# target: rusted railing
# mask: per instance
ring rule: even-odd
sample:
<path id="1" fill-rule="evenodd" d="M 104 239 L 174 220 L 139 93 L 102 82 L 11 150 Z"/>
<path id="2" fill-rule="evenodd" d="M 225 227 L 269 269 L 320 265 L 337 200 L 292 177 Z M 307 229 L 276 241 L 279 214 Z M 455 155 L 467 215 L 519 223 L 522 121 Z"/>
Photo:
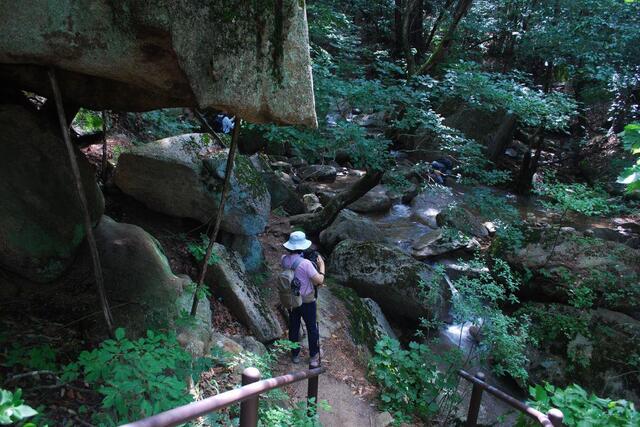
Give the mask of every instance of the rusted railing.
<path id="1" fill-rule="evenodd" d="M 122 427 L 166 427 L 179 425 L 197 418 L 222 409 L 237 403 L 241 403 L 240 416 L 240 427 L 257 427 L 259 396 L 271 390 L 308 379 L 307 397 L 309 401 L 313 400 L 313 404 L 317 404 L 318 392 L 318 376 L 326 370 L 321 367 L 303 371 L 295 372 L 274 378 L 260 380 L 261 374 L 257 368 L 246 368 L 242 375 L 242 387 L 219 394 L 208 398 L 166 411 L 150 417 L 121 426 Z"/>
<path id="2" fill-rule="evenodd" d="M 477 423 L 482 396 L 483 391 L 487 391 L 490 394 L 538 422 L 541 426 L 548 427 L 559 427 L 563 426 L 563 415 L 561 411 L 555 408 L 550 410 L 545 414 L 525 404 L 494 387 L 488 384 L 484 381 L 485 377 L 483 373 L 479 372 L 474 376 L 464 370 L 460 370 L 459 375 L 466 380 L 473 384 L 472 392 L 470 400 L 469 409 L 465 426 L 468 427 L 476 427 Z"/>

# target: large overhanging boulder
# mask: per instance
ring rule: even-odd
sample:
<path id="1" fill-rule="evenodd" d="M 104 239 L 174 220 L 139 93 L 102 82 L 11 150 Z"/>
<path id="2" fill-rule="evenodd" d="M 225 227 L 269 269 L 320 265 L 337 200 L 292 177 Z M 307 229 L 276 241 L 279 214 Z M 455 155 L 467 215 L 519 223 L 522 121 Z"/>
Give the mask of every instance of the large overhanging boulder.
<path id="1" fill-rule="evenodd" d="M 45 73 L 49 66 L 57 67 L 62 92 L 67 102 L 89 108 L 140 111 L 164 107 L 187 106 L 209 107 L 228 110 L 250 121 L 316 125 L 308 43 L 308 33 L 304 3 L 297 0 L 269 0 L 254 2 L 240 2 L 228 0 L 183 1 L 163 0 L 148 2 L 129 0 L 97 0 L 88 3 L 69 0 L 35 1 L 27 3 L 0 2 L 0 78 L 7 87 L 17 87 L 50 97 L 51 91 Z"/>

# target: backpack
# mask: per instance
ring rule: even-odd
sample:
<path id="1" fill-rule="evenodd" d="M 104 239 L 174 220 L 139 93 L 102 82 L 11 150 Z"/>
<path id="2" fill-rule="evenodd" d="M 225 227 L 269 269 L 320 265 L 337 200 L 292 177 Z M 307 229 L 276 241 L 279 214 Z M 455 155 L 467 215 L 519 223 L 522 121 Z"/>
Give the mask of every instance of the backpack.
<path id="1" fill-rule="evenodd" d="M 302 297 L 300 294 L 300 288 L 301 284 L 297 278 L 295 278 L 295 271 L 302 261 L 302 256 L 301 258 L 296 259 L 290 269 L 284 269 L 280 274 L 278 278 L 277 284 L 280 302 L 285 309 L 289 310 L 298 307 L 302 305 Z"/>

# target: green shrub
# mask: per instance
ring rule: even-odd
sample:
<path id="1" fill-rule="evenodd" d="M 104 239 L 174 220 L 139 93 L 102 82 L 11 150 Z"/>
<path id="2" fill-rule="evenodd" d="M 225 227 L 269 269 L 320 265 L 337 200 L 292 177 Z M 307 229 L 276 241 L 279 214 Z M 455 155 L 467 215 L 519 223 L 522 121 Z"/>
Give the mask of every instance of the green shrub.
<path id="1" fill-rule="evenodd" d="M 460 397 L 457 391 L 458 377 L 456 372 L 461 365 L 461 355 L 459 351 L 453 350 L 442 355 L 434 354 L 427 345 L 411 342 L 407 350 L 403 349 L 398 341 L 385 336 L 376 344 L 375 353 L 369 363 L 370 371 L 373 378 L 380 386 L 380 397 L 382 409 L 390 411 L 398 422 L 410 421 L 412 416 L 416 416 L 425 421 L 446 417 L 451 414 L 451 410 L 460 402 Z M 439 366 L 448 366 L 448 371 L 441 371 Z"/>
<path id="2" fill-rule="evenodd" d="M 192 374 L 192 356 L 180 347 L 174 335 L 158 334 L 147 330 L 147 337 L 134 340 L 126 339 L 124 329 L 120 328 L 115 332 L 116 338 L 104 341 L 94 350 L 81 352 L 77 362 L 67 365 L 64 369 L 63 380 L 69 381 L 81 378 L 104 397 L 102 401 L 103 413 L 94 415 L 94 422 L 109 425 L 116 425 L 141 418 L 188 403 L 193 399 L 188 393 L 186 378 Z"/>
<path id="3" fill-rule="evenodd" d="M 571 427 L 607 426 L 618 427 L 640 426 L 640 416 L 636 410 L 633 403 L 625 400 L 613 400 L 599 397 L 594 394 L 589 394 L 577 384 L 571 385 L 564 389 L 557 388 L 550 384 L 538 385 L 529 388 L 529 392 L 533 400 L 527 403 L 533 407 L 545 413 L 553 407 L 562 411 L 564 415 L 564 425 Z M 533 425 L 522 417 L 519 421 L 518 426 Z"/>
<path id="4" fill-rule="evenodd" d="M 9 425 L 29 418 L 37 414 L 37 411 L 25 404 L 21 397 L 22 393 L 20 389 L 13 392 L 0 388 L 0 425 Z M 32 424 L 26 424 L 25 427 L 29 425 L 34 425 Z"/>

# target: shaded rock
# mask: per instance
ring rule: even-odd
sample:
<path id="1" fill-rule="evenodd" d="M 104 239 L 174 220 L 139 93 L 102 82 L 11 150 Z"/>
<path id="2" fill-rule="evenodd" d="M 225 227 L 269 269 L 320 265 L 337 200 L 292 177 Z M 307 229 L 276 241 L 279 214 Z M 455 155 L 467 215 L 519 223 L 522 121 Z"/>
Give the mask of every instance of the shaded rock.
<path id="1" fill-rule="evenodd" d="M 274 170 L 271 165 L 285 162 L 275 162 L 270 165 L 266 156 L 255 155 L 250 158 L 252 164 L 260 174 L 266 186 L 271 197 L 271 209 L 275 209 L 281 207 L 288 213 L 292 215 L 304 213 L 304 205 L 300 197 L 296 191 L 295 185 L 289 174 L 278 170 Z"/>
<path id="2" fill-rule="evenodd" d="M 122 191 L 140 201 L 151 209 L 173 216 L 193 218 L 207 224 L 218 208 L 225 174 L 227 151 L 210 146 L 211 140 L 208 134 L 186 134 L 160 140 L 134 148 L 120 156 L 115 176 L 115 183 Z M 230 189 L 225 206 L 221 229 L 234 234 L 254 235 L 263 231 L 266 225 L 270 209 L 270 195 L 261 177 L 245 156 L 238 155 L 235 160 Z"/>
<path id="3" fill-rule="evenodd" d="M 391 208 L 392 202 L 386 190 L 383 186 L 378 185 L 368 192 L 363 196 L 348 206 L 352 210 L 356 212 L 362 213 L 385 212 Z"/>
<path id="4" fill-rule="evenodd" d="M 173 274 L 159 242 L 138 226 L 117 222 L 104 215 L 95 230 L 95 235 L 101 262 L 107 296 L 112 305 L 121 306 L 113 309 L 114 323 L 125 328 L 134 336 L 143 336 L 147 329 L 163 329 L 176 327 L 176 322 L 183 311 L 190 312 L 194 292 L 190 288 L 191 280 L 185 276 L 178 277 Z M 178 339 L 192 354 L 201 355 L 207 353 L 211 328 L 211 311 L 208 303 L 202 301 L 198 307 L 195 325 L 177 327 Z M 86 260 L 87 268 L 90 262 Z"/>
<path id="5" fill-rule="evenodd" d="M 460 231 L 468 235 L 480 238 L 488 237 L 489 233 L 488 230 L 480 219 L 462 207 L 458 206 L 442 210 L 436 217 L 436 221 L 439 226 L 447 226 Z"/>
<path id="6" fill-rule="evenodd" d="M 271 121 L 314 126 L 316 122 L 308 42 L 308 33 L 304 2 L 284 0 L 275 7 L 270 3 L 235 3 L 227 1 L 183 2 L 164 0 L 149 2 L 100 0 L 87 7 L 68 0 L 56 0 L 48 5 L 56 14 L 46 13 L 33 4 L 20 7 L 7 3 L 0 3 L 0 78 L 10 86 L 32 91 L 50 98 L 50 85 L 46 74 L 48 66 L 55 65 L 66 102 L 98 110 L 140 111 L 173 106 L 209 108 L 227 110 L 253 122 Z"/>
<path id="7" fill-rule="evenodd" d="M 393 417 L 390 413 L 385 411 L 376 415 L 372 423 L 372 427 L 386 427 L 393 424 L 394 423 L 394 419 Z"/>
<path id="8" fill-rule="evenodd" d="M 527 349 L 529 382 L 533 384 L 553 381 L 556 386 L 565 386 L 571 383 L 577 383 L 590 390 L 598 390 L 600 394 L 616 399 L 623 398 L 635 400 L 640 393 L 640 378 L 636 375 L 629 375 L 627 363 L 640 352 L 640 322 L 622 313 L 604 309 L 586 310 L 559 304 L 526 304 L 520 312 L 529 315 L 532 323 L 531 329 L 534 335 L 539 338 L 536 346 Z M 618 360 L 622 363 L 611 363 Z"/>
<path id="9" fill-rule="evenodd" d="M 333 182 L 335 181 L 337 175 L 337 171 L 335 167 L 327 165 L 312 165 L 306 166 L 300 168 L 298 172 L 298 176 L 304 181 Z"/>
<path id="10" fill-rule="evenodd" d="M 257 355 L 263 355 L 267 353 L 267 349 L 261 342 L 257 341 L 254 337 L 250 336 L 238 335 L 234 335 L 230 337 L 230 338 L 240 345 L 245 351 L 250 352 Z"/>
<path id="11" fill-rule="evenodd" d="M 438 214 L 449 206 L 456 202 L 457 198 L 453 195 L 451 191 L 445 188 L 437 187 L 429 187 L 414 198 L 411 203 L 412 209 L 417 220 L 418 221 L 432 228 L 439 228 L 436 219 Z"/>
<path id="12" fill-rule="evenodd" d="M 576 289 L 590 303 L 591 307 L 600 307 L 621 312 L 640 320 L 640 290 L 637 286 L 640 275 L 640 251 L 629 247 L 623 244 L 585 236 L 574 232 L 558 234 L 556 230 L 529 231 L 533 241 L 522 248 L 505 254 L 507 261 L 520 270 L 528 269 L 533 275 L 521 288 L 521 299 L 567 303 L 576 299 Z"/>
<path id="13" fill-rule="evenodd" d="M 430 267 L 401 252 L 396 248 L 373 242 L 359 242 L 351 240 L 344 240 L 337 245 L 331 255 L 329 265 L 330 276 L 343 285 L 353 288 L 362 297 L 371 298 L 379 304 L 385 312 L 392 316 L 414 320 L 424 317 L 442 317 L 445 313 L 449 294 L 449 290 L 445 283 L 439 283 L 435 289 L 430 280 L 432 276 L 432 271 Z M 435 306 L 419 301 L 420 284 L 424 285 L 428 292 L 434 292 Z"/>
<path id="14" fill-rule="evenodd" d="M 392 338 L 397 339 L 396 335 L 389 324 L 380 307 L 376 302 L 368 298 L 360 298 L 355 290 L 345 286 L 337 285 L 332 285 L 330 288 L 332 294 L 342 300 L 347 311 L 347 316 L 349 323 L 349 332 L 355 344 L 365 346 L 373 354 L 376 343 L 386 335 Z"/>
<path id="15" fill-rule="evenodd" d="M 378 226 L 369 219 L 361 216 L 354 212 L 347 209 L 342 209 L 331 225 L 320 233 L 319 237 L 321 245 L 330 251 L 341 241 L 349 239 L 352 240 L 363 240 L 379 242 L 385 241 Z"/>
<path id="16" fill-rule="evenodd" d="M 213 348 L 223 352 L 238 355 L 244 351 L 244 347 L 236 340 L 221 333 L 216 331 L 213 331 L 211 337 L 211 343 Z"/>
<path id="17" fill-rule="evenodd" d="M 436 229 L 425 234 L 415 241 L 412 246 L 411 255 L 417 259 L 422 260 L 460 250 L 471 251 L 479 249 L 480 245 L 478 241 L 474 238 L 468 238 L 459 235 L 453 236 L 443 236 L 442 229 Z"/>
<path id="18" fill-rule="evenodd" d="M 209 266 L 206 277 L 206 282 L 213 292 L 223 298 L 223 303 L 237 318 L 247 326 L 259 341 L 266 342 L 280 338 L 283 332 L 271 308 L 260 298 L 259 291 L 251 282 L 247 275 L 242 261 L 237 253 L 228 251 L 225 247 L 216 243 L 213 250 L 218 259 L 213 265 Z"/>
<path id="19" fill-rule="evenodd" d="M 323 207 L 320 203 L 319 198 L 314 194 L 310 193 L 303 196 L 303 202 L 305 206 L 305 212 L 310 213 L 314 213 L 320 211 Z"/>
<path id="20" fill-rule="evenodd" d="M 220 237 L 220 241 L 223 245 L 239 254 L 247 271 L 250 272 L 256 272 L 263 268 L 264 264 L 264 252 L 261 244 L 259 240 L 256 236 L 251 236 L 237 235 L 223 232 Z"/>
<path id="21" fill-rule="evenodd" d="M 66 149 L 58 128 L 41 119 L 36 113 L 17 105 L 0 105 L 0 266 L 34 281 L 45 282 L 56 279 L 71 265 L 85 236 L 82 215 L 76 195 L 75 184 Z M 75 152 L 88 202 L 91 218 L 94 224 L 98 222 L 104 210 L 104 199 L 96 183 L 94 172 L 82 153 Z"/>

